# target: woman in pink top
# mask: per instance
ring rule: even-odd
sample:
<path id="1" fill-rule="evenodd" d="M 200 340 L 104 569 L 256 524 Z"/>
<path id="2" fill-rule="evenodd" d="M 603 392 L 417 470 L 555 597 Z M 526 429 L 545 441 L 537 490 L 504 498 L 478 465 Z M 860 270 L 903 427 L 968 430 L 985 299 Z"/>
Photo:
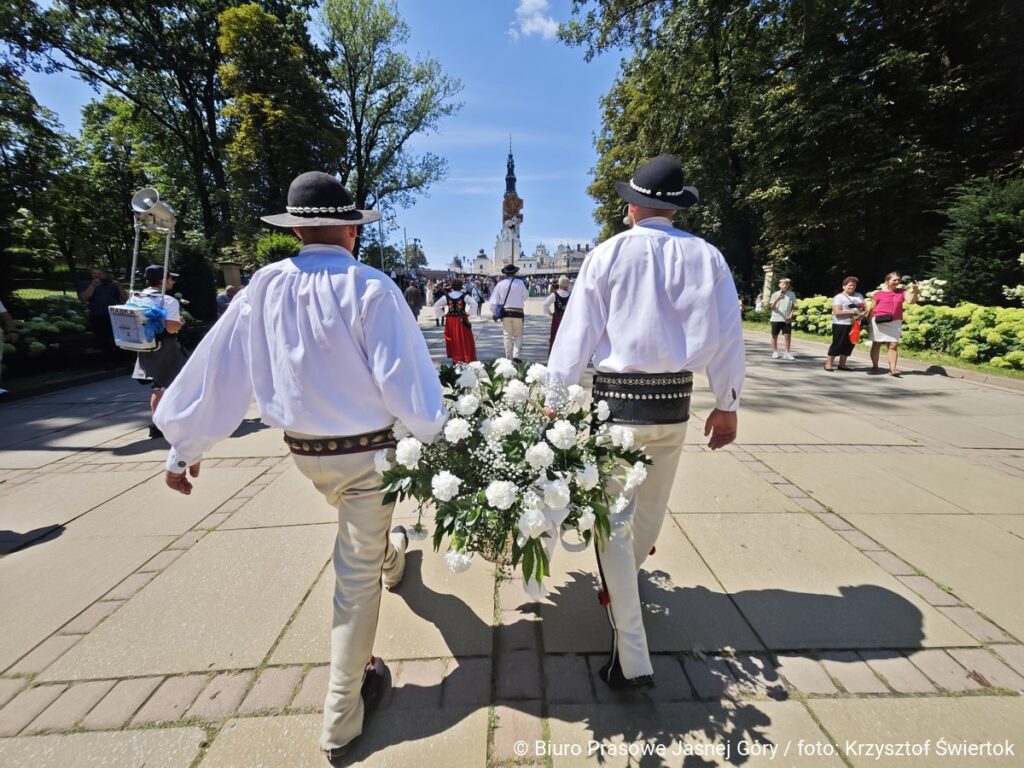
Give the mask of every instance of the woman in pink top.
<path id="1" fill-rule="evenodd" d="M 885 279 L 885 289 L 874 292 L 872 307 L 869 314 L 870 325 L 872 373 L 880 373 L 879 358 L 881 345 L 888 344 L 888 352 L 889 374 L 898 377 L 900 373 L 897 368 L 898 356 L 898 343 L 900 338 L 904 303 L 916 304 L 918 300 L 918 285 L 916 281 L 911 283 L 909 289 L 905 290 L 899 287 L 901 280 L 899 272 L 890 272 Z"/>

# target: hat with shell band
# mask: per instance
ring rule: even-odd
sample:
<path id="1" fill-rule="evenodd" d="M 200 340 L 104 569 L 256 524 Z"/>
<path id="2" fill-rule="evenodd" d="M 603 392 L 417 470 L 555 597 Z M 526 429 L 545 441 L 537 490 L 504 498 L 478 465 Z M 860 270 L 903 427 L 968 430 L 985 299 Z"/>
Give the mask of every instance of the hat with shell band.
<path id="1" fill-rule="evenodd" d="M 381 214 L 376 211 L 358 209 L 350 193 L 333 175 L 315 171 L 301 174 L 292 181 L 288 191 L 286 213 L 264 216 L 260 220 L 274 226 L 286 228 L 299 227 L 320 227 L 358 225 L 374 222 L 381 218 Z"/>
<path id="2" fill-rule="evenodd" d="M 616 181 L 616 188 L 621 198 L 628 202 L 642 207 L 668 210 L 688 208 L 699 200 L 699 193 L 695 187 L 684 185 L 682 166 L 674 156 L 662 154 L 656 157 L 636 170 L 629 182 Z"/>

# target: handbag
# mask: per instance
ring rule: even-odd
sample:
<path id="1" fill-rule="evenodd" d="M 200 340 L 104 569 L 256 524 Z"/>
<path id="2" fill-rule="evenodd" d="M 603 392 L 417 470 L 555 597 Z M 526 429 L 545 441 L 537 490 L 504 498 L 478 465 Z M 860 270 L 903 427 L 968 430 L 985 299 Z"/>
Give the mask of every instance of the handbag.
<path id="1" fill-rule="evenodd" d="M 881 315 L 874 315 L 873 318 L 876 323 L 887 323 L 893 321 L 893 314 L 883 314 Z"/>

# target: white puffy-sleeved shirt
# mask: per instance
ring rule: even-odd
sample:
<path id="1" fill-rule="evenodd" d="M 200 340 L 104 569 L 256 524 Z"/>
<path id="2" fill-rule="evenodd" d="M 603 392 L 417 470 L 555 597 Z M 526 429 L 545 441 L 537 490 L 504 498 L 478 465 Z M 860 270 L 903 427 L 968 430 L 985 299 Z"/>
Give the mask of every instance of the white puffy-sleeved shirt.
<path id="1" fill-rule="evenodd" d="M 464 297 L 468 310 L 476 310 L 477 302 L 470 293 L 462 291 L 450 291 L 444 295 L 434 303 L 434 307 L 439 313 L 449 302 L 449 297 L 453 301 Z"/>
<path id="2" fill-rule="evenodd" d="M 237 294 L 164 395 L 153 418 L 172 447 L 166 467 L 176 473 L 199 460 L 203 452 L 232 433 L 244 417 L 254 396 L 265 424 L 306 435 L 345 436 L 385 429 L 399 419 L 421 440 L 429 440 L 440 431 L 446 418 L 440 383 L 422 335 L 399 289 L 385 274 L 362 263 L 342 247 L 318 244 L 303 247 L 298 255 L 257 270 L 248 286 Z"/>
<path id="3" fill-rule="evenodd" d="M 554 315 L 555 307 L 555 297 L 556 295 L 563 299 L 568 299 L 570 295 L 569 290 L 560 289 L 556 289 L 556 292 L 550 294 L 546 297 L 542 308 L 544 313 L 548 315 Z"/>
<path id="4" fill-rule="evenodd" d="M 528 291 L 525 281 L 517 277 L 505 279 L 498 283 L 492 292 L 490 299 L 490 303 L 493 313 L 499 305 L 512 309 L 523 309 L 528 295 Z"/>
<path id="5" fill-rule="evenodd" d="M 738 310 L 738 297 L 729 268 L 720 252 L 702 239 L 673 227 L 668 218 L 651 217 L 602 243 L 586 257 L 569 300 L 548 363 L 548 382 L 554 398 L 559 388 L 578 383 L 591 357 L 596 370 L 605 373 L 705 371 L 719 410 L 737 411 L 745 368 L 741 320 Z"/>

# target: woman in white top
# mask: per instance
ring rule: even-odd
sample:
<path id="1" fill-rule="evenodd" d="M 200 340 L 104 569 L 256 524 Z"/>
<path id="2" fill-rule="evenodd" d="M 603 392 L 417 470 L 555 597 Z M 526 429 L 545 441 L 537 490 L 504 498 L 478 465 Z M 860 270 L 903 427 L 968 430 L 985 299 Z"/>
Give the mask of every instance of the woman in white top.
<path id="1" fill-rule="evenodd" d="M 549 354 L 553 345 L 570 296 L 569 287 L 569 278 L 564 275 L 559 278 L 556 289 L 547 296 L 543 305 L 543 311 L 552 317 L 549 341 Z"/>
<path id="2" fill-rule="evenodd" d="M 839 357 L 839 370 L 850 370 L 846 365 L 848 356 L 853 352 L 855 344 L 850 338 L 853 321 L 863 312 L 865 305 L 863 296 L 856 292 L 858 277 L 848 276 L 843 279 L 843 291 L 834 297 L 832 309 L 832 341 L 827 354 L 824 369 L 830 372 L 834 370 L 833 364 L 835 356 Z"/>

